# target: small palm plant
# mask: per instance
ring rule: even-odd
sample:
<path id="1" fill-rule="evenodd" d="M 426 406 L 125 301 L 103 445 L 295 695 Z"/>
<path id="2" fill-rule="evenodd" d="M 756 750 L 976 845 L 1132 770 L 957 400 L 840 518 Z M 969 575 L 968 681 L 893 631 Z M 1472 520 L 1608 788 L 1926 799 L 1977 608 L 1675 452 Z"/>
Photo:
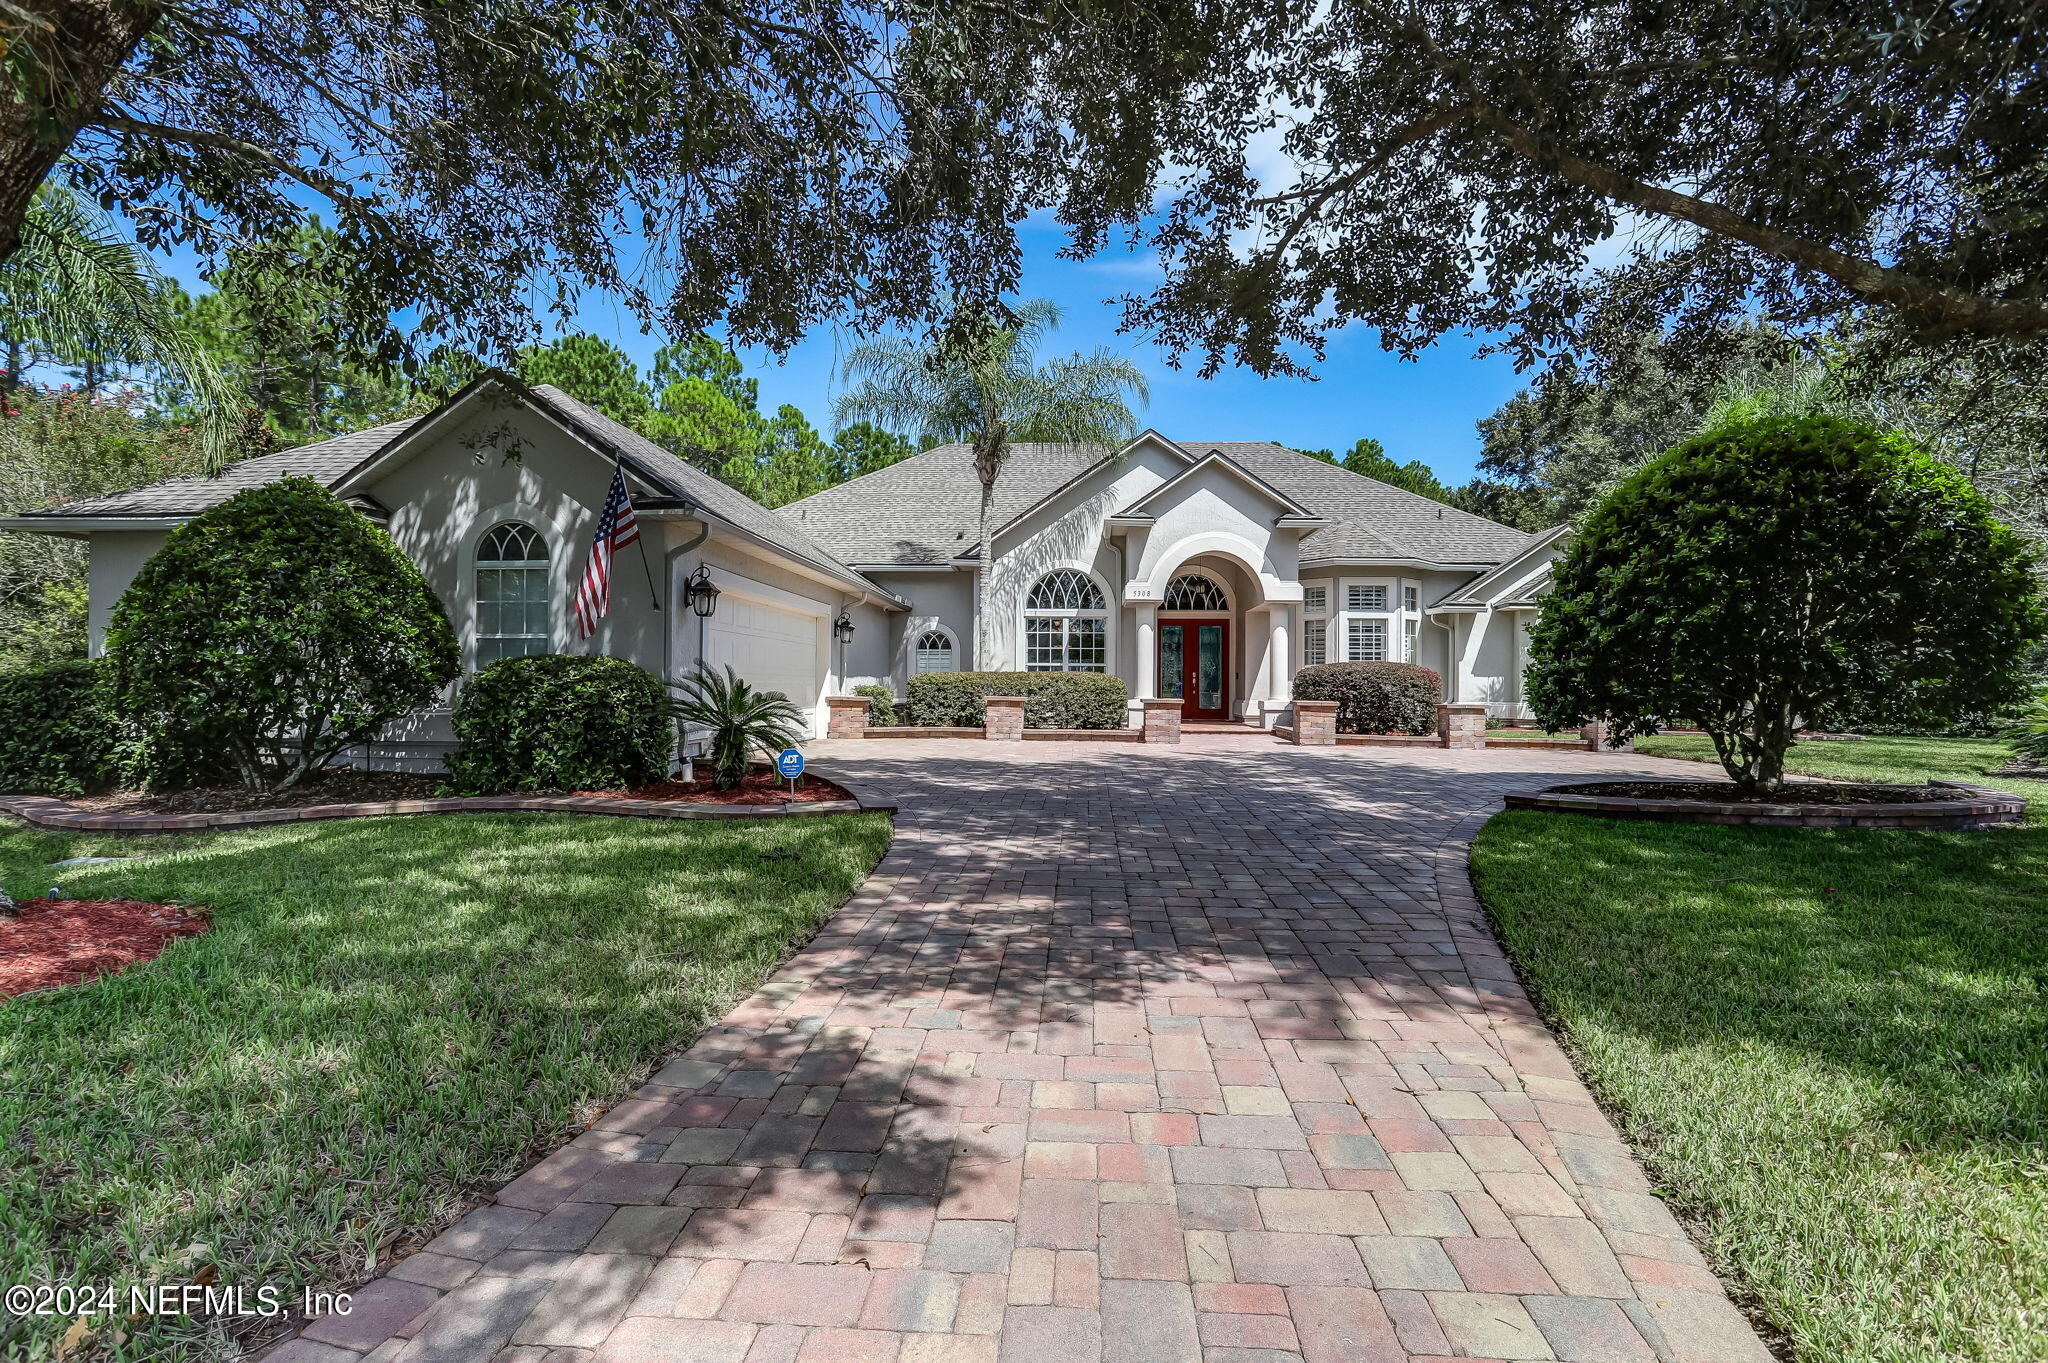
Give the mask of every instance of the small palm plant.
<path id="1" fill-rule="evenodd" d="M 2035 697 L 2030 708 L 2022 718 L 2007 729 L 2007 736 L 2013 740 L 2014 750 L 2016 758 L 2029 759 L 2043 766 L 2048 766 L 2048 688 L 2043 688 Z"/>
<path id="2" fill-rule="evenodd" d="M 757 748 L 772 753 L 797 744 L 806 728 L 801 711 L 781 692 L 758 690 L 728 666 L 718 670 L 700 662 L 692 675 L 669 685 L 679 694 L 673 710 L 685 726 L 693 725 L 711 730 L 710 760 L 714 789 L 736 789 L 745 777 L 751 756 Z"/>

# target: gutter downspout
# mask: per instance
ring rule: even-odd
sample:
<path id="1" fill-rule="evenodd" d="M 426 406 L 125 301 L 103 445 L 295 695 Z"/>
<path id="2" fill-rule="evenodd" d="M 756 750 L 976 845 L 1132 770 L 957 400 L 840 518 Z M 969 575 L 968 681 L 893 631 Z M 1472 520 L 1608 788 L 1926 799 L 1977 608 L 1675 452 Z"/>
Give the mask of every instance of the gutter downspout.
<path id="1" fill-rule="evenodd" d="M 662 587 L 663 593 L 672 593 L 677 560 L 706 542 L 712 533 L 709 519 L 699 519 L 700 531 L 692 538 L 670 550 L 664 557 L 664 580 Z M 664 629 L 664 664 L 670 673 L 668 680 L 673 681 L 676 661 L 673 655 L 675 610 L 671 601 L 671 609 L 663 611 Z M 682 780 L 694 780 L 694 760 L 687 752 L 688 744 L 686 736 L 678 731 L 678 746 Z M 701 662 L 704 652 L 704 619 L 691 612 L 697 627 L 697 657 Z M 686 504 L 689 510 L 695 510 L 694 505 Z"/>

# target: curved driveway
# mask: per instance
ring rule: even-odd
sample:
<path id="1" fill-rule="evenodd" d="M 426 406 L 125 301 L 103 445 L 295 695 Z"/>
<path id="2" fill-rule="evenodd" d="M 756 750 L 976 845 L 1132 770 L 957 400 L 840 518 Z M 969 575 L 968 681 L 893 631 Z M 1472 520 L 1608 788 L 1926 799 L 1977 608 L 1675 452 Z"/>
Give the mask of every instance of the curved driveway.
<path id="1" fill-rule="evenodd" d="M 276 1357 L 314 1363 L 501 1359 L 501 1363 L 823 1363 L 844 1358 L 899 1363 L 1355 1363 L 1462 1358 L 1744 1363 L 1769 1359 L 1532 1012 L 1469 890 L 1464 842 L 1506 791 L 1606 773 L 1699 773 L 1694 765 L 1569 751 L 1292 748 L 1260 736 L 1191 736 L 1181 746 L 868 740 L 818 745 L 816 768 L 902 805 L 893 846 L 868 883 L 779 974 L 641 1092 L 365 1293 L 369 1310 L 317 1322 Z"/>

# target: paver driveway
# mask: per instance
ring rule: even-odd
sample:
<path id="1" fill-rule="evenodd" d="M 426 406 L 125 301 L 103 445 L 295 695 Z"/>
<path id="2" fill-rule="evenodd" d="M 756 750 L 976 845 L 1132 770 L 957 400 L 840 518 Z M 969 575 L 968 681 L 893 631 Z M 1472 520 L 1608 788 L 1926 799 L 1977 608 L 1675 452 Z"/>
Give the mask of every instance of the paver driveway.
<path id="1" fill-rule="evenodd" d="M 1461 1358 L 1738 1363 L 1768 1358 L 1533 1014 L 1469 892 L 1463 844 L 1504 792 L 1577 776 L 1699 769 L 1645 758 L 1565 752 L 1292 749 L 1259 737 L 1192 737 L 1180 747 L 870 741 L 820 745 L 816 765 L 903 803 L 894 845 L 870 881 L 801 954 L 644 1090 L 359 1296 L 354 1314 L 317 1321 L 273 1360 L 663 1363 L 1137 1363 L 1344 1363 Z"/>

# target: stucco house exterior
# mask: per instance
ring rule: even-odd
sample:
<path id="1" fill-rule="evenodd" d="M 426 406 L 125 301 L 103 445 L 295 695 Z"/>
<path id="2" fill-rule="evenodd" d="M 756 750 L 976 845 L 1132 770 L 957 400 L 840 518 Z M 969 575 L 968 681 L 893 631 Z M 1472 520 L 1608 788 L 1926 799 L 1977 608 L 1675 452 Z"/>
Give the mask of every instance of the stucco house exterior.
<path id="1" fill-rule="evenodd" d="M 991 657 L 975 658 L 978 484 L 967 445 L 948 444 L 774 511 L 566 394 L 491 373 L 428 414 L 241 462 L 216 477 L 183 479 L 0 520 L 0 528 L 79 536 L 90 542 L 90 647 L 98 652 L 114 602 L 174 527 L 239 491 L 295 472 L 318 480 L 388 529 L 447 605 L 471 671 L 509 654 L 590 651 L 624 657 L 670 678 L 706 659 L 791 696 L 825 732 L 826 698 L 867 682 L 901 688 L 914 672 L 976 668 L 1110 671 L 1129 683 L 1134 696 L 1182 696 L 1188 718 L 1269 723 L 1284 710 L 1294 669 L 1309 663 L 1371 657 L 1422 662 L 1444 677 L 1448 700 L 1485 702 L 1493 714 L 1520 715 L 1526 628 L 1564 531 L 1528 535 L 1265 442 L 1177 442 L 1149 430 L 1122 448 L 1016 444 L 995 489 Z M 611 613 L 591 640 L 578 638 L 570 607 L 615 463 L 625 473 L 642 536 L 615 564 Z M 435 761 L 452 741 L 445 705 L 389 734 L 376 756 L 401 763 Z M 692 580 L 720 588 L 708 619 L 689 608 Z"/>

